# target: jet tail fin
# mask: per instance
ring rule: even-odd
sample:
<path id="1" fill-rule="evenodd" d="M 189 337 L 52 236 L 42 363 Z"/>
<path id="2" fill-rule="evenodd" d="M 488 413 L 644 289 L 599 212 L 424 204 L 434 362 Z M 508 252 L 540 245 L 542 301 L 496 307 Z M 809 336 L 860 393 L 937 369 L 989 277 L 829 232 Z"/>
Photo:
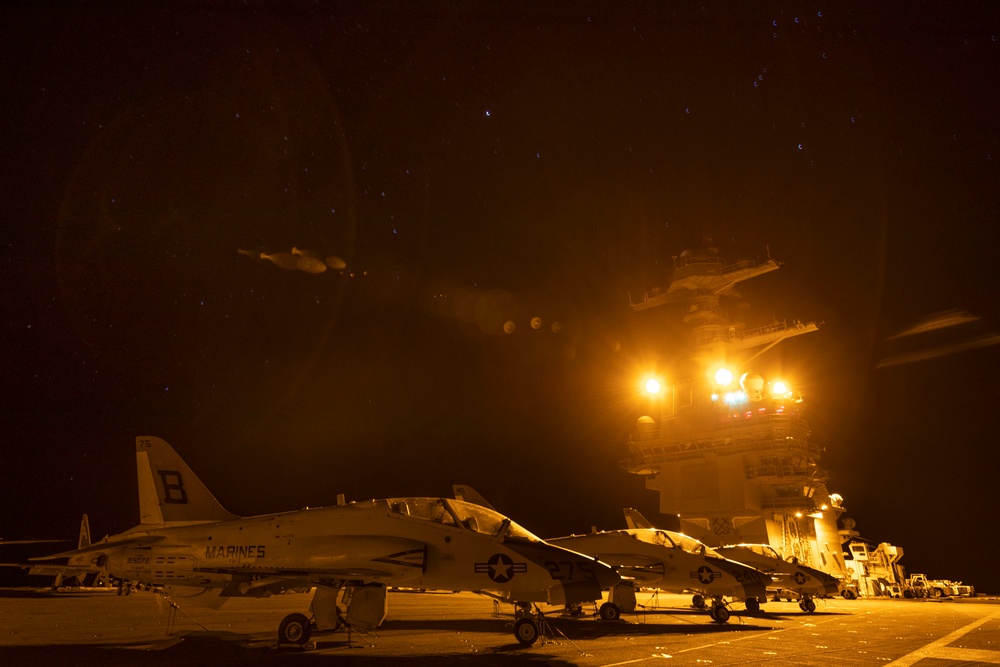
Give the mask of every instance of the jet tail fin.
<path id="1" fill-rule="evenodd" d="M 186 523 L 219 521 L 239 518 L 225 510 L 171 446 L 162 439 L 151 436 L 138 436 L 136 440 L 136 450 L 140 515 L 140 524 Z"/>
<path id="2" fill-rule="evenodd" d="M 656 527 L 637 510 L 633 508 L 625 508 L 623 509 L 627 525 L 631 529 L 647 529 L 654 528 Z"/>
<path id="3" fill-rule="evenodd" d="M 455 484 L 453 487 L 453 494 L 456 499 L 474 504 L 496 511 L 488 501 L 472 487 L 467 485 Z"/>
<path id="4" fill-rule="evenodd" d="M 83 549 L 92 545 L 91 539 L 88 515 L 87 514 L 83 514 L 81 522 L 78 543 L 78 549 Z"/>

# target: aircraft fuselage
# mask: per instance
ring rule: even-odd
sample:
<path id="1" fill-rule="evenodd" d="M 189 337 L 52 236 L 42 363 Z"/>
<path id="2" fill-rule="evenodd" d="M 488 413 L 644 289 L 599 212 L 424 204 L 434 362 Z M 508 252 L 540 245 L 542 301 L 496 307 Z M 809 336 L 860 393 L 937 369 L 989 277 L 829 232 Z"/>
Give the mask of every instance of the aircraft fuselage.
<path id="1" fill-rule="evenodd" d="M 275 590 L 274 578 L 280 577 L 282 589 L 308 586 L 319 578 L 333 582 L 384 581 L 395 586 L 431 589 L 492 591 L 511 600 L 564 604 L 599 598 L 603 579 L 610 579 L 607 568 L 589 557 L 518 535 L 497 535 L 461 525 L 452 514 L 442 513 L 436 519 L 405 514 L 407 504 L 444 503 L 433 499 L 390 499 L 214 522 L 172 526 L 137 527 L 102 545 L 110 574 L 115 578 L 153 585 L 225 589 L 221 595 L 245 595 L 265 585 Z M 446 501 L 455 507 L 461 501 Z"/>
<path id="2" fill-rule="evenodd" d="M 692 553 L 672 544 L 668 539 L 661 539 L 659 544 L 645 541 L 639 537 L 663 536 L 665 532 L 652 529 L 630 529 L 571 536 L 550 540 L 553 544 L 591 555 L 612 566 L 623 576 L 634 579 L 640 586 L 674 592 L 694 591 L 710 597 L 726 596 L 741 599 L 764 597 L 765 585 L 771 580 L 764 573 L 740 563 L 716 556 Z"/>

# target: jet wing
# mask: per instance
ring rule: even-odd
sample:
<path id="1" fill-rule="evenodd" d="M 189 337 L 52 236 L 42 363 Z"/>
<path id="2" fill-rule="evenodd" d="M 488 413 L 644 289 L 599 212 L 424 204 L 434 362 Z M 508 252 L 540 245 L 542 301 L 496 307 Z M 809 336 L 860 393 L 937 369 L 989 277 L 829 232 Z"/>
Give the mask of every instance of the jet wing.
<path id="1" fill-rule="evenodd" d="M 29 574 L 36 575 L 55 575 L 71 573 L 83 573 L 91 571 L 99 571 L 99 568 L 88 569 L 79 565 L 69 565 L 68 563 L 47 565 L 40 565 L 29 562 L 13 562 L 9 563 L 0 563 L 0 567 L 11 568 L 18 568 L 24 570 L 29 570 Z"/>
<path id="2" fill-rule="evenodd" d="M 31 566 L 28 570 L 28 575 L 36 575 L 60 577 L 64 578 L 77 577 L 94 572 L 100 572 L 102 568 L 94 567 L 89 568 L 78 566 L 73 566 L 63 565 L 61 566 Z"/>
<path id="3" fill-rule="evenodd" d="M 138 548 L 149 547 L 166 538 L 159 536 L 144 535 L 120 540 L 106 541 L 80 548 L 49 555 L 29 558 L 26 562 L 10 563 L 0 563 L 0 567 L 20 568 L 26 570 L 32 575 L 70 576 L 103 571 L 104 567 L 102 555 L 121 548 Z"/>

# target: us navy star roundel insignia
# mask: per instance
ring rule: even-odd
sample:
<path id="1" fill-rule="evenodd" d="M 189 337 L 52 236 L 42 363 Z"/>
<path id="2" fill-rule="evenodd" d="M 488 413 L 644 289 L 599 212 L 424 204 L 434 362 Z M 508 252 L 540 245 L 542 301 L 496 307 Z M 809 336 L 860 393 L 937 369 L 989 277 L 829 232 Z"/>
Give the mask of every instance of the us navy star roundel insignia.
<path id="1" fill-rule="evenodd" d="M 475 563 L 475 573 L 486 573 L 493 582 L 498 583 L 505 583 L 511 580 L 515 573 L 523 573 L 527 572 L 527 563 L 516 563 L 510 558 L 504 554 L 499 553 L 494 555 L 485 563 Z"/>
<path id="2" fill-rule="evenodd" d="M 703 584 L 711 584 L 714 580 L 717 574 L 709 566 L 700 566 L 696 572 L 690 572 L 690 578 L 696 578 Z"/>
<path id="3" fill-rule="evenodd" d="M 801 586 L 805 583 L 806 577 L 801 571 L 797 571 L 794 575 L 794 580 L 797 584 Z"/>

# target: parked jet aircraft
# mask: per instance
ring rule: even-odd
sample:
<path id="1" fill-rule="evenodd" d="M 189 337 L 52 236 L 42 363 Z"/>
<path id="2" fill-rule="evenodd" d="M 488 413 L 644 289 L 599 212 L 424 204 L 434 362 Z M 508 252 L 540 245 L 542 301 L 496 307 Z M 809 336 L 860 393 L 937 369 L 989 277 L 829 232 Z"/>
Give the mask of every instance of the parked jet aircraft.
<path id="1" fill-rule="evenodd" d="M 50 587 L 54 590 L 58 588 L 68 581 L 75 581 L 76 585 L 84 585 L 89 575 L 93 574 L 95 579 L 100 577 L 100 572 L 90 567 L 69 567 L 65 565 L 44 565 L 40 564 L 31 566 L 29 570 L 29 575 L 52 575 L 54 579 Z M 91 544 L 89 521 L 87 514 L 83 514 L 80 529 L 77 546 L 78 550 L 87 549 Z M 46 540 L 52 542 L 57 542 L 62 540 Z"/>
<path id="2" fill-rule="evenodd" d="M 252 517 L 237 517 L 224 509 L 172 448 L 159 438 L 145 436 L 135 439 L 141 524 L 127 531 L 79 549 L 32 560 L 35 567 L 100 570 L 127 584 L 160 587 L 175 600 L 217 607 L 231 597 L 265 597 L 288 590 L 316 588 L 311 605 L 312 620 L 299 613 L 290 614 L 279 625 L 279 641 L 298 645 L 307 641 L 313 628 L 332 631 L 342 624 L 362 629 L 378 627 L 386 615 L 386 588 L 390 585 L 431 589 L 476 591 L 530 608 L 530 603 L 575 604 L 601 598 L 601 591 L 617 584 L 621 578 L 597 559 L 547 544 L 500 513 L 465 502 L 441 498 L 392 498 Z M 520 614 L 514 629 L 516 638 L 525 645 L 535 642 L 538 626 L 530 615 Z"/>
<path id="3" fill-rule="evenodd" d="M 723 597 L 733 597 L 746 601 L 750 609 L 759 609 L 759 601 L 766 596 L 765 583 L 770 580 L 769 576 L 746 565 L 726 559 L 695 539 L 679 533 L 651 528 L 632 528 L 547 539 L 549 543 L 591 555 L 613 567 L 622 577 L 635 583 L 624 582 L 610 590 L 609 599 L 599 609 L 600 616 L 606 620 L 618 619 L 622 611 L 633 611 L 636 605 L 635 586 L 674 592 L 696 591 L 694 601 L 697 606 L 705 606 L 703 595 L 712 598 L 711 618 L 719 623 L 726 623 L 731 615 Z M 456 497 L 490 506 L 472 487 L 456 484 L 454 491 Z"/>
<path id="4" fill-rule="evenodd" d="M 793 562 L 783 560 L 774 548 L 766 544 L 739 544 L 712 548 L 718 553 L 727 558 L 745 564 L 769 575 L 772 581 L 767 584 L 767 590 L 776 596 L 783 591 L 791 591 L 798 595 L 800 608 L 804 611 L 815 612 L 816 606 L 812 598 L 838 594 L 840 584 L 835 577 L 821 571 Z M 624 509 L 627 524 L 631 528 L 653 528 L 652 524 L 635 509 Z M 757 600 L 747 602 L 747 609 L 755 611 L 760 608 Z"/>
<path id="5" fill-rule="evenodd" d="M 753 567 L 770 575 L 773 581 L 767 585 L 767 591 L 777 598 L 782 592 L 790 591 L 798 597 L 799 608 L 807 612 L 814 612 L 816 608 L 814 598 L 832 596 L 839 592 L 839 582 L 835 577 L 819 570 L 783 559 L 774 548 L 766 544 L 738 544 L 714 548 L 716 551 L 726 557 Z"/>

